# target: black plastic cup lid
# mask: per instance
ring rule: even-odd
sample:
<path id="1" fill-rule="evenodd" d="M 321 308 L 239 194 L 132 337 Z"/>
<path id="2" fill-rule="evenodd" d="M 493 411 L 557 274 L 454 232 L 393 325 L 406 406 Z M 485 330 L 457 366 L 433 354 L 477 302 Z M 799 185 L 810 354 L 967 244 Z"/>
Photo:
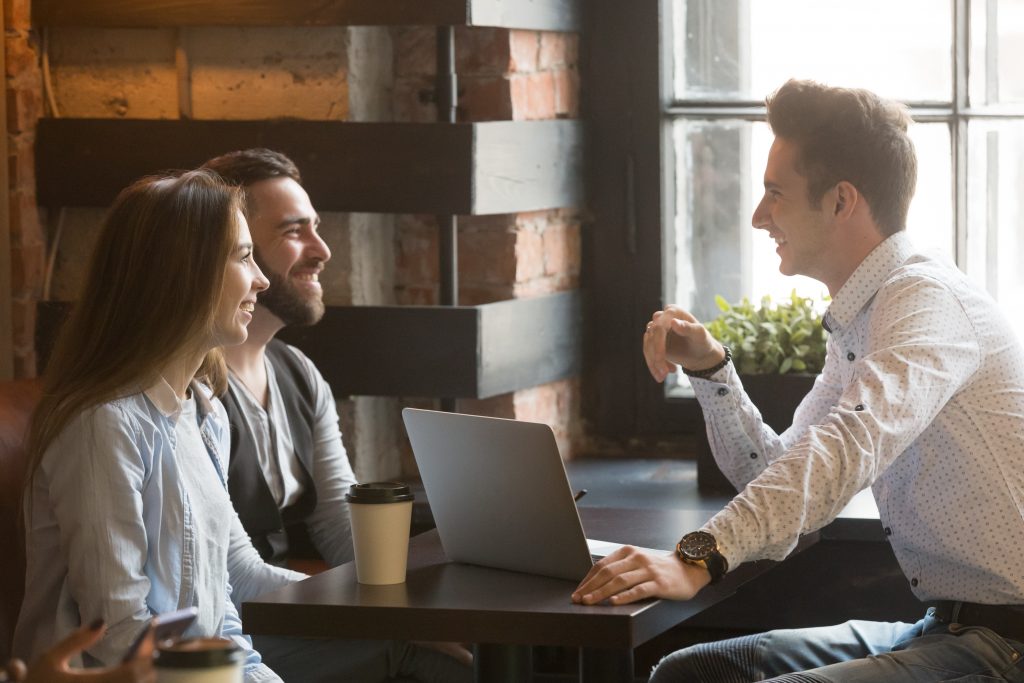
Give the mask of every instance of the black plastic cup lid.
<path id="1" fill-rule="evenodd" d="M 159 645 L 155 655 L 155 664 L 158 668 L 181 669 L 194 669 L 213 668 L 238 665 L 244 660 L 245 654 L 235 642 L 221 638 L 203 638 L 201 639 L 181 640 Z"/>
<path id="2" fill-rule="evenodd" d="M 359 504 L 383 504 L 410 501 L 414 500 L 414 496 L 411 491 L 409 486 L 398 482 L 376 482 L 372 483 L 355 484 L 350 486 L 350 490 L 346 497 L 347 501 Z"/>

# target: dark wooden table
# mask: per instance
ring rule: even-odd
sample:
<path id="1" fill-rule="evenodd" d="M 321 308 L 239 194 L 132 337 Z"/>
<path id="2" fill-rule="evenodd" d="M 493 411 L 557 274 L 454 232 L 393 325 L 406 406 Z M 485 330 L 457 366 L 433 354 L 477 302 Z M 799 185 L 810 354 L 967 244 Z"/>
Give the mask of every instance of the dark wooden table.
<path id="1" fill-rule="evenodd" d="M 771 562 L 748 563 L 729 573 L 720 583 L 705 588 L 691 601 L 650 600 L 629 606 L 581 606 L 570 603 L 574 582 L 513 572 L 446 562 L 436 530 L 411 539 L 407 582 L 393 586 L 366 586 L 356 582 L 354 565 L 350 563 L 251 601 L 243 605 L 243 620 L 248 633 L 321 638 L 431 640 L 475 643 L 476 680 L 491 682 L 528 680 L 529 645 L 580 647 L 581 681 L 632 681 L 634 648 L 733 594 L 738 587 L 773 567 Z M 580 508 L 587 537 L 656 548 L 672 548 L 682 532 L 698 528 L 716 512 L 711 506 L 701 509 L 677 510 Z M 880 533 L 872 501 L 859 497 L 834 524 L 845 533 Z M 801 543 L 801 549 L 816 543 L 820 535 L 811 533 Z"/>

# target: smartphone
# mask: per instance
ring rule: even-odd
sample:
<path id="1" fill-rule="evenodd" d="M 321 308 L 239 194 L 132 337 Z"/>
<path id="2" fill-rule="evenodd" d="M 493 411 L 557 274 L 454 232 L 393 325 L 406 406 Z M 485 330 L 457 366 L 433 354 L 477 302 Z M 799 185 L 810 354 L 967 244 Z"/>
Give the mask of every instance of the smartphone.
<path id="1" fill-rule="evenodd" d="M 181 636 L 191 623 L 196 619 L 198 612 L 197 607 L 190 607 L 154 616 L 151 621 L 154 632 L 154 640 L 158 643 L 164 640 Z M 127 652 L 123 660 L 126 662 L 134 658 L 149 629 L 147 625 L 140 633 Z"/>

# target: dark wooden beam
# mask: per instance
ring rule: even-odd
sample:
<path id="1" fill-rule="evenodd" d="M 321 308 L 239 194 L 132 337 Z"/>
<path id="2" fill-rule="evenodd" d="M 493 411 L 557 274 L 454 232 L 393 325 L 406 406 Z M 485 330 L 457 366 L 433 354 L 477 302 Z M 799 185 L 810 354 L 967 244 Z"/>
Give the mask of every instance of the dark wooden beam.
<path id="1" fill-rule="evenodd" d="M 250 26 L 409 25 L 461 25 L 559 31 L 578 31 L 580 26 L 580 0 L 34 0 L 32 11 L 34 22 L 40 26 L 158 27 L 175 26 Z"/>
<path id="2" fill-rule="evenodd" d="M 138 177 L 168 169 L 192 168 L 223 152 L 258 146 L 272 147 L 291 156 L 301 169 L 314 205 L 321 210 L 394 213 L 489 214 L 575 206 L 582 204 L 582 127 L 578 121 L 497 122 L 455 124 L 439 123 L 365 123 L 309 121 L 245 121 L 41 119 L 36 139 L 38 199 L 45 206 L 107 206 L 121 189 Z"/>
<path id="3" fill-rule="evenodd" d="M 530 299 L 513 300 L 471 307 L 377 307 L 373 306 L 329 307 L 324 319 L 315 327 L 286 329 L 278 336 L 302 349 L 315 362 L 337 395 L 368 395 L 484 398 L 576 375 L 580 366 L 581 294 L 575 291 Z"/>

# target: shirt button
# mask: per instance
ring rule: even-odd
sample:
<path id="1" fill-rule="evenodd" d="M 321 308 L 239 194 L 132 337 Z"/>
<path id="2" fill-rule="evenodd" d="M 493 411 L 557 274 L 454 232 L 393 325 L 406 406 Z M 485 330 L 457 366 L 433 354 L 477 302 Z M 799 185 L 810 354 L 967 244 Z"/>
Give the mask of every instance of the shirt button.
<path id="1" fill-rule="evenodd" d="M 920 581 L 916 578 L 912 578 L 910 583 L 912 587 L 917 587 Z"/>
<path id="2" fill-rule="evenodd" d="M 753 460 L 758 458 L 758 453 L 754 452 L 755 453 L 750 453 L 750 454 L 749 458 Z"/>
<path id="3" fill-rule="evenodd" d="M 885 527 L 884 530 L 885 535 L 887 536 L 891 536 L 892 534 L 892 529 L 889 527 Z"/>
<path id="4" fill-rule="evenodd" d="M 725 396 L 729 393 L 729 389 L 724 387 L 722 387 L 717 390 L 717 395 L 720 396 Z"/>
<path id="5" fill-rule="evenodd" d="M 859 404 L 855 406 L 854 410 L 857 411 L 863 411 L 865 410 L 865 406 L 863 404 Z"/>
<path id="6" fill-rule="evenodd" d="M 847 356 L 847 360 L 852 362 L 856 359 L 856 355 L 852 352 L 848 352 Z"/>

